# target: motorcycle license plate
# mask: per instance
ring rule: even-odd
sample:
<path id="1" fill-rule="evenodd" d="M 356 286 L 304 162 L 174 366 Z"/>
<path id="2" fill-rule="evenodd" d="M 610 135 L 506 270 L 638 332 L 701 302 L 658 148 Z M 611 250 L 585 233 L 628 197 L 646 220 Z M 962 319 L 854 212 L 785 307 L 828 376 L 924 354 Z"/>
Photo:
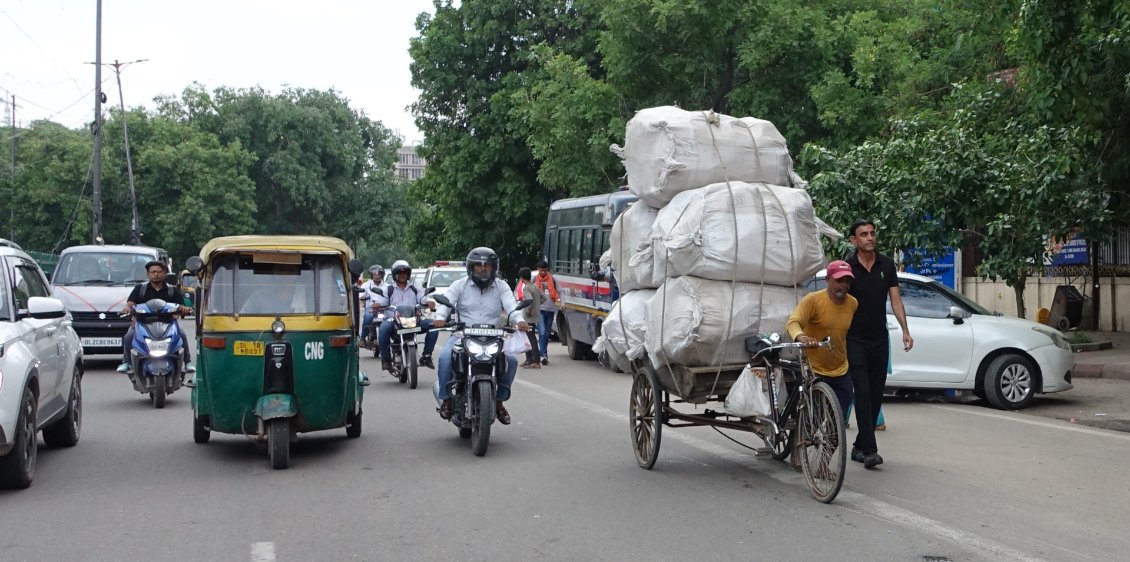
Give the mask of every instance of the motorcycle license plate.
<path id="1" fill-rule="evenodd" d="M 406 328 L 397 330 L 397 333 L 403 335 L 403 334 L 418 333 L 422 330 L 420 329 L 422 328 L 417 327 L 413 328 Z"/>
<path id="2" fill-rule="evenodd" d="M 240 341 L 238 340 L 233 342 L 233 354 L 239 356 L 263 356 L 265 351 L 264 343 L 260 341 Z"/>
<path id="3" fill-rule="evenodd" d="M 122 347 L 122 338 L 106 337 L 83 337 L 81 340 L 81 345 L 85 347 Z"/>

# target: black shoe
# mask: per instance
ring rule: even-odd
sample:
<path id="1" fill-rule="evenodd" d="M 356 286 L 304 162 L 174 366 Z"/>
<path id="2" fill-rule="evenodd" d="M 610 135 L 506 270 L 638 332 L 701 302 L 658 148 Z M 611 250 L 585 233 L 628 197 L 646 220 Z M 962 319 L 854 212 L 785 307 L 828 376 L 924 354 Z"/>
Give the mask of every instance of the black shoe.
<path id="1" fill-rule="evenodd" d="M 549 364 L 547 357 L 542 357 L 541 360 L 541 364 L 545 366 L 548 366 Z"/>
<path id="2" fill-rule="evenodd" d="M 865 461 L 866 455 L 860 448 L 853 447 L 851 453 L 851 460 L 855 462 L 864 463 Z"/>
<path id="3" fill-rule="evenodd" d="M 439 406 L 438 410 L 439 414 L 442 419 L 446 420 L 450 420 L 452 416 L 452 403 L 450 399 L 446 399 L 441 402 L 440 408 Z"/>
<path id="4" fill-rule="evenodd" d="M 428 368 L 434 369 L 435 367 L 433 363 L 431 354 L 423 354 L 419 359 L 419 365 Z"/>
<path id="5" fill-rule="evenodd" d="M 382 370 L 388 371 L 392 371 L 393 368 L 391 360 L 386 359 L 382 359 Z"/>
<path id="6" fill-rule="evenodd" d="M 863 463 L 866 468 L 872 468 L 883 463 L 883 458 L 876 452 L 865 455 Z"/>
<path id="7" fill-rule="evenodd" d="M 505 425 L 509 425 L 511 422 L 511 417 L 507 410 L 501 401 L 496 401 L 496 416 L 499 422 Z"/>

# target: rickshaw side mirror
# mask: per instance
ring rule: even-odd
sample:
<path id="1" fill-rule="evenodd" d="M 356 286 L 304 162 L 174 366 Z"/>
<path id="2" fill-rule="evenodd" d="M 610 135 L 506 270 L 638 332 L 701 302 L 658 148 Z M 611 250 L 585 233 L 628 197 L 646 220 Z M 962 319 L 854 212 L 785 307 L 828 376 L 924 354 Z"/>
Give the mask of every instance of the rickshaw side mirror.
<path id="1" fill-rule="evenodd" d="M 348 264 L 348 268 L 350 273 L 352 277 L 352 281 L 355 282 L 361 275 L 364 270 L 364 267 L 361 261 L 357 259 L 351 259 Z"/>
<path id="2" fill-rule="evenodd" d="M 198 256 L 192 256 L 187 259 L 186 264 L 186 269 L 194 275 L 198 275 L 203 268 L 203 260 Z"/>

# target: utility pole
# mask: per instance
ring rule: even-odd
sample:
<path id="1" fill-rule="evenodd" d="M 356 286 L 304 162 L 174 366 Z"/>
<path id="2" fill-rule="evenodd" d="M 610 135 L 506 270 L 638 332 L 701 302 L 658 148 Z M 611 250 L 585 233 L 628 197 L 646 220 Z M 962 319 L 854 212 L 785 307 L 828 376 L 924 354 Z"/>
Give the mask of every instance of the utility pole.
<path id="1" fill-rule="evenodd" d="M 11 175 L 12 197 L 10 200 L 9 240 L 15 241 L 14 227 L 15 221 L 14 217 L 16 184 L 16 116 L 16 98 L 14 94 L 11 95 L 10 127 L 11 147 Z"/>
<path id="2" fill-rule="evenodd" d="M 120 73 L 122 67 L 131 64 L 144 62 L 148 59 L 142 59 L 121 63 L 116 58 L 112 65 L 115 70 L 119 95 L 123 132 L 124 147 L 127 166 L 130 206 L 132 215 L 128 242 L 132 245 L 141 245 L 141 236 L 132 168 L 128 135 L 127 117 L 124 105 L 124 96 L 122 92 Z"/>
<path id="3" fill-rule="evenodd" d="M 93 197 L 92 206 L 93 215 L 91 236 L 93 244 L 99 244 L 102 240 L 101 232 L 102 220 L 101 193 L 101 170 L 102 166 L 101 157 L 102 134 L 101 107 L 103 94 L 101 88 L 101 40 L 102 0 L 96 0 L 96 45 L 95 76 L 96 87 L 95 92 L 94 121 L 93 126 L 94 142 L 92 192 Z"/>

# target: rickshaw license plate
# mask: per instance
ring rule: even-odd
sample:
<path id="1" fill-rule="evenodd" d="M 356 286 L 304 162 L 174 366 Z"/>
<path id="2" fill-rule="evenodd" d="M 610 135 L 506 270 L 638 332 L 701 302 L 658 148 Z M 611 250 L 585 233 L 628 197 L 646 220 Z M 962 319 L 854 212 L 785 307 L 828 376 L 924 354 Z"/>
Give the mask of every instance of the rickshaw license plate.
<path id="1" fill-rule="evenodd" d="M 265 351 L 264 343 L 260 341 L 233 341 L 233 354 L 239 356 L 263 356 Z"/>
<path id="2" fill-rule="evenodd" d="M 398 330 L 397 333 L 400 334 L 418 333 L 422 330 L 418 327 L 414 328 L 407 328 Z"/>

